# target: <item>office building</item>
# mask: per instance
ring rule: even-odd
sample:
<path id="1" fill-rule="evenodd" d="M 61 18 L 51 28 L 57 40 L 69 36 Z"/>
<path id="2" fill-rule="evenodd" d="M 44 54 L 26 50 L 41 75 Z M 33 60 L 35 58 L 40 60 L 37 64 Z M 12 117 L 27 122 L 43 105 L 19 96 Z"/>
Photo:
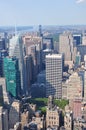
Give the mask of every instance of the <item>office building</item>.
<path id="1" fill-rule="evenodd" d="M 69 106 L 66 106 L 65 109 L 64 122 L 64 126 L 66 130 L 73 130 L 73 112 L 71 111 Z"/>
<path id="2" fill-rule="evenodd" d="M 21 36 L 13 36 L 11 40 L 10 38 L 9 47 L 9 55 L 10 57 L 14 57 L 18 58 L 19 62 L 19 66 L 21 81 L 21 86 L 22 94 L 25 94 L 25 90 L 26 91 L 24 87 L 25 86 L 24 75 L 25 77 L 24 70 L 24 54 L 25 56 L 24 52 L 24 48 L 23 41 Z"/>
<path id="3" fill-rule="evenodd" d="M 73 117 L 74 119 L 81 118 L 82 117 L 81 113 L 82 101 L 80 98 L 77 98 L 73 100 Z"/>
<path id="4" fill-rule="evenodd" d="M 74 72 L 69 78 L 67 81 L 67 99 L 75 99 L 77 97 L 82 98 L 82 91 L 83 85 L 81 76 L 79 76 L 77 72 Z"/>
<path id="5" fill-rule="evenodd" d="M 62 98 L 62 55 L 60 54 L 54 54 L 50 55 L 51 54 L 47 55 L 46 56 L 46 97 L 47 97 L 51 95 L 55 97 L 56 98 Z"/>
<path id="6" fill-rule="evenodd" d="M 30 89 L 33 79 L 32 75 L 33 69 L 33 63 L 32 56 L 30 54 L 29 56 L 25 56 L 24 59 L 25 73 L 25 78 L 24 76 L 25 80 L 26 91 L 26 95 L 28 95 L 30 91 Z"/>
<path id="7" fill-rule="evenodd" d="M 84 76 L 84 98 L 86 101 L 86 55 L 84 55 L 84 65 L 85 63 L 84 67 L 85 69 Z"/>
<path id="8" fill-rule="evenodd" d="M 5 59 L 4 57 L 3 63 L 4 63 L 3 67 L 4 71 L 4 77 L 6 78 L 7 92 L 9 92 L 12 96 L 16 97 L 20 96 L 21 86 L 20 82 L 21 84 L 20 79 L 20 73 L 19 68 L 18 59 L 14 57 L 12 58 L 6 57 Z"/>
<path id="9" fill-rule="evenodd" d="M 78 45 L 77 47 L 77 51 L 80 52 L 81 58 L 81 62 L 84 62 L 84 55 L 86 55 L 86 45 L 80 44 L 82 45 Z"/>
<path id="10" fill-rule="evenodd" d="M 53 38 L 49 38 L 45 37 L 47 38 L 43 38 L 43 50 L 48 49 L 54 50 L 52 49 L 54 49 L 53 42 Z"/>
<path id="11" fill-rule="evenodd" d="M 46 49 L 42 51 L 42 68 L 45 69 L 45 63 L 46 55 L 51 54 L 54 52 L 50 49 Z"/>
<path id="12" fill-rule="evenodd" d="M 59 128 L 61 124 L 61 118 L 62 120 L 61 115 L 62 117 L 62 111 L 58 108 L 60 107 L 58 107 L 53 104 L 53 100 L 52 96 L 49 96 L 48 101 L 48 106 L 46 112 L 46 128 L 50 127 L 50 128 L 54 129 L 58 129 Z"/>
<path id="13" fill-rule="evenodd" d="M 46 82 L 46 76 L 45 71 L 41 71 L 37 76 L 37 83 L 40 84 L 45 84 Z"/>
<path id="14" fill-rule="evenodd" d="M 79 52 L 76 54 L 75 63 L 76 68 L 77 67 L 81 65 L 81 56 Z"/>
<path id="15" fill-rule="evenodd" d="M 13 101 L 13 102 L 10 108 L 9 113 L 9 126 L 10 128 L 14 128 L 14 125 L 18 122 L 20 122 L 20 102 L 17 100 Z"/>
<path id="16" fill-rule="evenodd" d="M 8 56 L 8 54 L 7 50 L 0 50 L 0 77 L 3 77 L 3 58 L 7 56 Z"/>
<path id="17" fill-rule="evenodd" d="M 0 85 L 2 89 L 3 101 L 4 105 L 5 103 L 8 104 L 9 104 L 9 96 L 6 89 L 6 79 L 4 78 L 0 78 Z"/>
<path id="18" fill-rule="evenodd" d="M 86 33 L 84 33 L 82 37 L 82 44 L 85 45 L 86 45 Z"/>
<path id="19" fill-rule="evenodd" d="M 0 51 L 3 50 L 7 49 L 6 48 L 5 43 L 5 39 L 1 38 L 0 39 Z"/>
<path id="20" fill-rule="evenodd" d="M 37 125 L 37 130 L 40 130 L 44 129 L 44 116 L 41 116 L 39 111 L 36 112 L 34 117 L 32 117 L 32 120 L 29 124 L 29 128 L 30 126 L 31 125 L 36 124 Z M 34 127 L 32 128 L 35 130 L 36 130 L 36 129 L 34 129 Z M 32 130 L 31 128 L 30 130 Z"/>
<path id="21" fill-rule="evenodd" d="M 2 108 L 4 107 L 0 107 L 0 130 L 8 130 L 8 110 L 4 109 Z"/>
<path id="22" fill-rule="evenodd" d="M 22 113 L 21 114 L 20 119 L 21 117 L 21 121 L 22 129 L 23 129 L 25 125 L 29 123 L 29 111 L 25 110 L 27 111 L 25 111 Z"/>
<path id="23" fill-rule="evenodd" d="M 59 53 L 63 53 L 64 55 L 64 60 L 67 61 L 71 61 L 72 60 L 73 46 L 73 39 L 72 34 L 68 33 L 64 33 L 60 35 L 59 40 Z"/>
<path id="24" fill-rule="evenodd" d="M 82 42 L 82 35 L 80 34 L 73 34 L 73 39 L 76 45 L 76 46 L 81 44 Z"/>

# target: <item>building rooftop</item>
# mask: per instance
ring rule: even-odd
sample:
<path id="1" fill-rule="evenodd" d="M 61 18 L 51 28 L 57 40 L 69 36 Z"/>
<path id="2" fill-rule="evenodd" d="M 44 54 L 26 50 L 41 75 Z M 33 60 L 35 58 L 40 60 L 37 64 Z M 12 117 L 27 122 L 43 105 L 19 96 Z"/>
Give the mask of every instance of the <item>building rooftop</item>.
<path id="1" fill-rule="evenodd" d="M 47 57 L 45 58 L 62 58 L 62 54 L 49 54 L 45 56 Z"/>

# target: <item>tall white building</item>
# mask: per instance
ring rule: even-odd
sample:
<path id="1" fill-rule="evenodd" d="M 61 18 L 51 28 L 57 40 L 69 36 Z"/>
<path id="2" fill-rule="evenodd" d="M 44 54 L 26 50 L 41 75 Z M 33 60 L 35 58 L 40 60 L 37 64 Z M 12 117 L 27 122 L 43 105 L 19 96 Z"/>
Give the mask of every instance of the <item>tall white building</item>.
<path id="1" fill-rule="evenodd" d="M 46 56 L 46 97 L 48 97 L 50 95 L 54 96 L 56 98 L 62 98 L 62 55 L 60 54 L 54 54 L 50 55 L 51 54 L 47 55 Z"/>
<path id="2" fill-rule="evenodd" d="M 24 86 L 25 88 L 24 79 L 24 58 L 23 60 L 24 56 L 24 46 L 23 42 L 22 37 L 17 35 L 18 36 L 13 36 L 11 40 L 10 38 L 9 47 L 9 56 L 13 57 L 14 56 L 19 59 L 19 68 L 21 75 L 20 73 L 21 77 L 21 87 L 23 94 L 25 90 Z"/>

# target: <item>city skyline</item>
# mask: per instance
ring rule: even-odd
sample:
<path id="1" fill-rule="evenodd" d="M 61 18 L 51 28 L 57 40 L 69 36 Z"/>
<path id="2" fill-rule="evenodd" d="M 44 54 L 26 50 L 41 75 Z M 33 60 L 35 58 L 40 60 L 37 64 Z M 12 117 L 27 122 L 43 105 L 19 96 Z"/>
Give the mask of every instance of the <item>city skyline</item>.
<path id="1" fill-rule="evenodd" d="M 40 25 L 38 24 L 47 25 L 81 25 L 86 24 L 86 18 L 83 16 L 85 16 L 86 8 L 86 0 L 58 0 L 60 1 L 54 0 L 55 1 L 49 0 L 41 0 L 43 1 L 38 0 L 34 1 L 35 0 L 17 0 L 13 1 L 9 0 L 1 0 L 0 3 L 0 14 L 1 18 L 0 22 L 0 26 L 15 26 L 15 23 L 18 27 L 19 25 L 21 26 L 26 25 L 24 26 L 33 25 Z"/>

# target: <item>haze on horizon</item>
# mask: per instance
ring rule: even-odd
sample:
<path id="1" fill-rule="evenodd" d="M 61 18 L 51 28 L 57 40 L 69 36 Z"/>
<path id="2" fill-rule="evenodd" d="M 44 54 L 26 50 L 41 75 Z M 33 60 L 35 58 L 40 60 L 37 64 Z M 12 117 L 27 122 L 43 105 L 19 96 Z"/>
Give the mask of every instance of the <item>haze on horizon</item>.
<path id="1" fill-rule="evenodd" d="M 0 26 L 14 26 L 16 24 L 18 26 L 26 25 L 24 26 L 33 25 L 40 25 L 38 24 L 47 25 L 81 25 L 86 24 L 86 19 L 85 15 L 86 11 L 86 0 L 13 0 L 15 1 L 9 0 L 0 0 L 0 17 L 1 15 L 0 22 Z"/>

